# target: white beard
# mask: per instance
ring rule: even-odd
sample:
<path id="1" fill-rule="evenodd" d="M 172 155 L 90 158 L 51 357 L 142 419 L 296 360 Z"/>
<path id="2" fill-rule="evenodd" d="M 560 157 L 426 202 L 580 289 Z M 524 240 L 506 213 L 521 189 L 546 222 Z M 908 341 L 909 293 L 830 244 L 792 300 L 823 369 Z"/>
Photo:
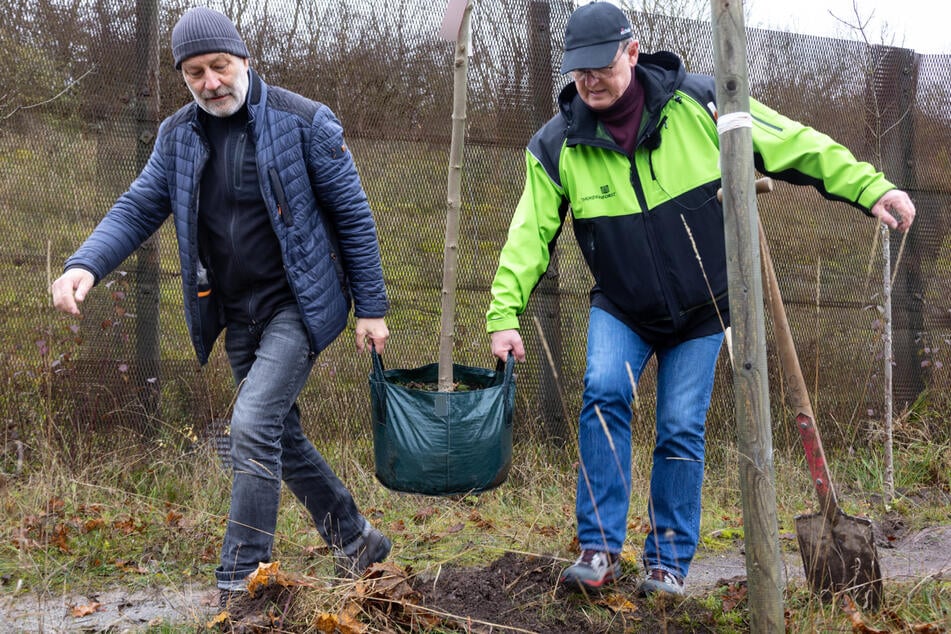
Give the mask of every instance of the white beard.
<path id="1" fill-rule="evenodd" d="M 229 88 L 222 87 L 215 91 L 205 92 L 199 95 L 191 86 L 186 84 L 198 106 L 210 115 L 222 118 L 230 116 L 236 112 L 244 105 L 250 82 L 249 72 L 246 71 L 238 75 L 233 86 Z M 208 103 L 209 99 L 229 94 L 231 98 L 221 102 Z"/>

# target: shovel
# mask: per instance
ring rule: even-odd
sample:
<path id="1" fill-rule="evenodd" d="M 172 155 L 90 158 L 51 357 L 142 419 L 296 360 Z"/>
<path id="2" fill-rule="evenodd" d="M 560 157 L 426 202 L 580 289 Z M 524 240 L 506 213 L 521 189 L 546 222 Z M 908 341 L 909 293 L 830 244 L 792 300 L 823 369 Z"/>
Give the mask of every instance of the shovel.
<path id="1" fill-rule="evenodd" d="M 788 388 L 788 404 L 794 410 L 796 422 L 820 504 L 820 512 L 796 516 L 796 532 L 807 579 L 813 591 L 826 601 L 839 593 L 849 593 L 860 608 L 873 611 L 879 608 L 883 595 L 882 578 L 870 520 L 848 515 L 839 507 L 792 337 L 761 222 L 759 235 L 764 283 L 768 288 L 768 306 L 776 337 L 782 368 Z"/>

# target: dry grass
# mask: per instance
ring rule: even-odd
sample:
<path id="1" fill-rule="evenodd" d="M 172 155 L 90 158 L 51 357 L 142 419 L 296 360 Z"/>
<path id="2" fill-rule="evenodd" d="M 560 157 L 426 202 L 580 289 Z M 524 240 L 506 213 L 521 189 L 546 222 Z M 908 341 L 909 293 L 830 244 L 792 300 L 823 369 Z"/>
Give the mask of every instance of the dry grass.
<path id="1" fill-rule="evenodd" d="M 17 473 L 0 479 L 0 506 L 4 511 L 0 534 L 0 586 L 7 597 L 68 594 L 118 586 L 130 588 L 153 586 L 180 587 L 211 582 L 227 512 L 229 480 L 209 445 L 201 443 L 186 453 L 172 446 L 115 444 L 111 448 L 75 452 L 86 464 L 62 459 L 57 444 L 29 448 Z M 567 451 L 523 443 L 516 446 L 515 461 L 508 481 L 497 489 L 478 495 L 438 498 L 396 493 L 379 486 L 373 475 L 372 458 L 365 448 L 320 447 L 352 487 L 364 513 L 394 539 L 393 564 L 413 575 L 435 576 L 457 568 L 486 566 L 506 553 L 552 557 L 568 563 L 574 556 L 574 477 Z M 288 498 L 281 506 L 274 556 L 284 569 L 305 576 L 322 589 L 302 591 L 296 605 L 309 623 L 321 613 L 337 614 L 353 600 L 353 587 L 334 583 L 330 553 L 318 539 L 300 505 Z M 737 530 L 743 530 L 735 468 L 727 461 L 707 473 L 701 534 L 706 549 L 735 548 Z M 908 584 L 888 584 L 890 614 L 881 614 L 879 622 L 897 619 L 910 623 L 947 622 L 951 591 L 946 581 L 922 579 Z M 730 632 L 748 617 L 742 603 L 729 611 L 722 607 L 733 598 L 722 588 L 669 611 L 671 631 Z M 802 587 L 792 583 L 785 596 L 787 610 L 796 616 L 788 632 L 849 630 L 852 618 L 840 607 L 820 604 Z M 791 526 L 794 514 L 813 507 L 809 488 L 801 486 L 804 466 L 797 458 L 777 456 L 777 495 L 780 525 Z M 648 471 L 642 447 L 636 453 L 629 541 L 624 567 L 636 573 L 641 537 Z M 897 475 L 902 487 L 948 486 L 946 475 L 922 467 L 950 459 L 951 447 L 932 447 L 929 459 L 912 460 L 922 447 L 903 447 L 909 467 Z M 932 522 L 948 509 L 906 506 L 908 524 Z M 846 483 L 870 467 L 858 458 L 837 470 Z M 551 596 L 541 608 L 547 611 L 590 609 Z M 373 632 L 384 629 L 386 616 L 377 611 L 362 613 Z M 611 610 L 602 606 L 594 610 L 595 623 L 610 621 Z M 862 511 L 885 512 L 867 506 Z"/>

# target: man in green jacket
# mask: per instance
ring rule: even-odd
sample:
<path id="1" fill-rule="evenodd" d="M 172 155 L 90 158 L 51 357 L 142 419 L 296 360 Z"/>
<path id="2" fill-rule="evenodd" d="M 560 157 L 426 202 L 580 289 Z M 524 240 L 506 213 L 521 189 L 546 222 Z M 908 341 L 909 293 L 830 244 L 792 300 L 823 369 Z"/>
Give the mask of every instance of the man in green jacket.
<path id="1" fill-rule="evenodd" d="M 517 320 L 548 263 L 555 240 L 570 208 L 574 233 L 595 282 L 591 295 L 583 401 L 579 424 L 580 462 L 576 498 L 577 531 L 582 554 L 561 576 L 561 585 L 577 591 L 597 590 L 620 574 L 619 556 L 625 540 L 631 481 L 631 428 L 633 390 L 651 356 L 657 357 L 656 435 L 648 509 L 651 526 L 643 551 L 644 576 L 639 592 L 681 594 L 699 537 L 705 418 L 711 397 L 716 363 L 729 318 L 722 206 L 716 196 L 720 181 L 715 84 L 712 77 L 687 73 L 678 57 L 668 52 L 641 54 L 627 16 L 611 3 L 595 2 L 576 9 L 566 26 L 562 70 L 573 78 L 558 97 L 559 112 L 534 135 L 527 148 L 525 185 L 500 256 L 486 320 L 493 354 L 503 360 L 511 352 L 519 362 L 526 358 Z M 900 232 L 909 230 L 915 215 L 914 203 L 870 164 L 857 161 L 847 148 L 751 99 L 752 135 L 757 170 L 789 182 L 813 186 L 828 199 L 844 201 Z"/>

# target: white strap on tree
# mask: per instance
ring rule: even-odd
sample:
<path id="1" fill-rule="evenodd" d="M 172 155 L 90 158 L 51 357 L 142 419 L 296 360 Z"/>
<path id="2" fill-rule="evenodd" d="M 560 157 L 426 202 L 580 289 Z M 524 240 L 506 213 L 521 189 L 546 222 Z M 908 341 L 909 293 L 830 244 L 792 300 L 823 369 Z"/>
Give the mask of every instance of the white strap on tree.
<path id="1" fill-rule="evenodd" d="M 732 112 L 734 113 L 722 114 L 717 119 L 717 126 L 718 134 L 722 136 L 725 133 L 732 130 L 742 128 L 752 128 L 752 115 L 748 112 Z"/>

